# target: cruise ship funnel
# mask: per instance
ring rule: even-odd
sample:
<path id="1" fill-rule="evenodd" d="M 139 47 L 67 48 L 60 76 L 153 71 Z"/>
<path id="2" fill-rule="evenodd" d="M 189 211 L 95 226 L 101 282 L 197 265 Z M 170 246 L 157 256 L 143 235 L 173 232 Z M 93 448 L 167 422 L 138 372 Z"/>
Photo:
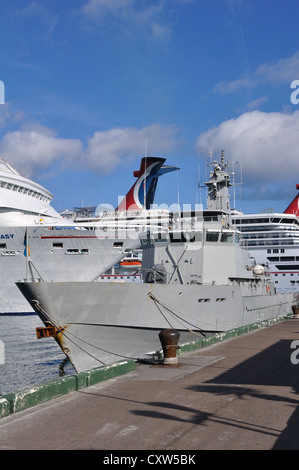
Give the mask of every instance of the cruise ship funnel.
<path id="1" fill-rule="evenodd" d="M 299 192 L 285 210 L 284 213 L 292 214 L 297 216 L 299 213 Z M 296 189 L 299 190 L 299 184 L 296 184 Z"/>
<path id="2" fill-rule="evenodd" d="M 167 165 L 163 165 L 166 159 L 158 157 L 143 157 L 140 165 L 140 169 L 133 173 L 137 180 L 120 203 L 116 210 L 119 211 L 150 209 L 153 202 L 159 177 L 166 173 L 180 169 L 179 168 Z"/>

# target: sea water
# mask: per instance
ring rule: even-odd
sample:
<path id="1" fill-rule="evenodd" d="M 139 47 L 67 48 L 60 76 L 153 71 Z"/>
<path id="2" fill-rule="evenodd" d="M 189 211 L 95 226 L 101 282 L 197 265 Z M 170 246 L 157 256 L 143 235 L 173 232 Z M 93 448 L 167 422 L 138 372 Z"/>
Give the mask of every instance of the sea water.
<path id="1" fill-rule="evenodd" d="M 11 392 L 16 391 L 46 382 L 60 377 L 61 371 L 61 367 L 66 357 L 53 337 L 47 338 L 37 339 L 36 334 L 36 327 L 44 326 L 37 315 L 33 314 L 31 315 L 0 315 L 0 395 Z M 65 373 L 69 374 L 76 373 L 69 362 L 63 369 Z"/>

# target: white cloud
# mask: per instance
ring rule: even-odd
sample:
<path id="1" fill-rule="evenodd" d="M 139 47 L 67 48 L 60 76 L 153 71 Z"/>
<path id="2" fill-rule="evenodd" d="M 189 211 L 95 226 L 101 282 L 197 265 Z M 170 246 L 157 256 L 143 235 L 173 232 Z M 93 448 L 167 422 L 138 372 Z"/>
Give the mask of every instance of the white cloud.
<path id="1" fill-rule="evenodd" d="M 264 97 L 257 98 L 257 99 L 250 102 L 247 105 L 248 110 L 253 110 L 258 108 L 264 104 L 268 99 L 267 97 L 263 96 Z"/>
<path id="2" fill-rule="evenodd" d="M 41 37 L 48 42 L 52 43 L 53 37 L 53 33 L 55 29 L 59 22 L 59 14 L 51 12 L 47 5 L 41 3 L 47 3 L 45 2 L 41 2 L 33 1 L 25 5 L 24 8 L 17 7 L 12 11 L 13 19 L 16 20 L 22 20 L 30 18 L 34 18 L 38 19 L 39 23 L 39 27 L 35 28 L 32 34 L 36 34 L 37 32 L 42 31 Z"/>
<path id="3" fill-rule="evenodd" d="M 90 19 L 94 20 L 98 20 L 109 14 L 125 14 L 127 7 L 131 5 L 135 1 L 133 0 L 90 0 L 82 7 L 82 13 L 86 15 Z"/>
<path id="4" fill-rule="evenodd" d="M 88 145 L 84 157 L 85 164 L 99 172 L 108 172 L 112 170 L 120 163 L 145 154 L 147 144 L 149 155 L 160 154 L 169 151 L 175 146 L 177 129 L 173 126 L 162 126 L 158 123 L 141 129 L 131 128 L 117 128 L 104 131 L 99 131 L 94 133 L 93 137 L 89 139 Z"/>
<path id="5" fill-rule="evenodd" d="M 244 179 L 252 185 L 267 185 L 292 179 L 294 175 L 299 174 L 299 160 L 298 156 L 299 140 L 299 110 L 292 114 L 274 113 L 265 113 L 257 110 L 240 115 L 238 118 L 222 122 L 219 126 L 202 133 L 198 138 L 196 144 L 197 150 L 201 156 L 206 156 L 210 150 L 219 151 L 224 148 L 226 158 L 231 162 L 242 162 Z"/>
<path id="6" fill-rule="evenodd" d="M 224 81 L 219 82 L 215 87 L 214 86 L 213 92 L 221 94 L 225 94 L 238 92 L 240 90 L 245 88 L 249 88 L 253 86 L 253 82 L 252 78 L 244 77 L 230 82 Z"/>
<path id="7" fill-rule="evenodd" d="M 12 103 L 5 103 L 5 105 L 1 105 L 0 108 L 0 129 L 2 128 L 6 128 L 8 125 L 15 124 L 24 120 L 25 113 L 20 111 L 15 110 L 11 104 Z"/>
<path id="8" fill-rule="evenodd" d="M 176 136 L 178 129 L 173 126 L 163 126 L 157 123 L 141 129 L 131 128 L 118 128 L 96 132 L 88 139 L 86 149 L 80 140 L 61 138 L 52 130 L 39 124 L 25 124 L 21 129 L 5 133 L 0 142 L 0 155 L 22 173 L 32 177 L 40 172 L 44 171 L 52 165 L 58 164 L 59 168 L 90 169 L 100 174 L 107 173 L 113 170 L 117 165 L 125 163 L 134 158 L 145 155 L 147 143 L 148 155 L 160 155 L 173 149 L 177 142 Z"/>
<path id="9" fill-rule="evenodd" d="M 171 38 L 173 28 L 175 23 L 174 16 L 177 16 L 177 9 L 192 3 L 196 0 L 158 0 L 154 2 L 148 2 L 148 0 L 88 0 L 86 4 L 82 7 L 81 12 L 88 21 L 96 23 L 105 19 L 109 16 L 117 18 L 119 27 L 121 21 L 131 27 L 136 27 L 145 32 L 146 36 L 152 39 L 161 40 L 168 43 Z"/>
<path id="10" fill-rule="evenodd" d="M 77 160 L 82 151 L 82 145 L 80 141 L 75 139 L 68 139 L 58 138 L 52 130 L 44 126 L 37 124 L 26 124 L 19 130 L 8 132 L 4 135 L 0 144 L 0 153 L 3 158 L 16 167 L 21 172 L 30 176 L 47 167 L 58 160 L 65 159 L 66 161 Z"/>
<path id="11" fill-rule="evenodd" d="M 290 57 L 280 60 L 274 63 L 265 63 L 258 67 L 255 73 L 255 78 L 258 80 L 263 80 L 267 82 L 271 82 L 273 84 L 289 83 L 298 76 L 299 64 L 299 51 L 298 51 Z"/>
<path id="12" fill-rule="evenodd" d="M 234 93 L 247 88 L 254 88 L 259 85 L 267 83 L 273 85 L 277 85 L 285 83 L 290 84 L 292 80 L 296 79 L 298 75 L 299 65 L 299 50 L 290 57 L 282 59 L 276 62 L 262 64 L 249 76 L 242 77 L 233 81 L 222 81 L 215 86 L 213 92 L 223 94 Z"/>

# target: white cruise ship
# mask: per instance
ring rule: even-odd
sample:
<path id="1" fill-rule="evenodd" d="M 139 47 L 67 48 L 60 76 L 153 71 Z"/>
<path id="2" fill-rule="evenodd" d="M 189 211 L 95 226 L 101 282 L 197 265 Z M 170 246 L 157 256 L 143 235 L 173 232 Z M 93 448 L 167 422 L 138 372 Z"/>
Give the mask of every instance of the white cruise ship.
<path id="1" fill-rule="evenodd" d="M 299 224 L 298 209 L 299 193 L 287 208 L 284 213 L 267 212 L 263 212 L 256 214 L 244 214 L 235 210 L 231 221 L 234 225 L 242 234 L 242 245 L 247 248 L 249 252 L 257 264 L 264 265 L 278 292 L 299 292 Z"/>
<path id="2" fill-rule="evenodd" d="M 116 211 L 113 219 L 103 218 L 87 222 L 74 223 L 60 216 L 50 204 L 53 196 L 47 189 L 20 174 L 5 160 L 0 159 L 0 303 L 0 314 L 15 313 L 29 313 L 34 312 L 16 287 L 15 283 L 34 274 L 47 281 L 91 281 L 96 279 L 121 259 L 126 250 L 139 248 L 140 244 L 138 233 L 149 221 L 145 220 L 147 216 L 139 217 L 138 223 L 133 221 L 129 226 L 125 217 L 117 218 L 121 214 Z M 142 196 L 142 189 L 146 190 L 145 200 L 153 198 L 158 178 L 161 174 L 176 168 L 170 167 L 163 168 L 164 158 L 148 158 L 142 161 L 139 172 L 135 172 L 138 178 L 128 193 L 134 188 L 138 187 Z M 146 176 L 148 180 L 146 185 L 141 183 Z M 130 208 L 123 205 L 124 210 Z M 128 202 L 133 203 L 128 196 Z"/>

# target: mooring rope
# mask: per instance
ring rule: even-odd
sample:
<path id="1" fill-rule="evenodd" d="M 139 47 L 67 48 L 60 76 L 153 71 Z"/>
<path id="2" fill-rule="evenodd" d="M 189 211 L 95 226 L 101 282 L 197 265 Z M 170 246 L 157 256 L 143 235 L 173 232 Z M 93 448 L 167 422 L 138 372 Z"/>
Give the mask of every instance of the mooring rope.
<path id="1" fill-rule="evenodd" d="M 53 318 L 43 309 L 38 301 L 34 299 L 31 301 L 38 310 L 56 327 L 58 331 L 77 347 L 92 358 L 104 365 L 108 364 L 98 358 L 82 347 L 69 337 L 69 334 L 81 342 L 86 344 L 100 351 L 125 359 L 137 360 L 137 358 L 123 355 L 101 348 L 79 337 L 72 332 L 68 331 L 66 334 L 64 326 L 59 326 Z"/>
<path id="2" fill-rule="evenodd" d="M 165 308 L 171 316 L 185 328 L 192 333 L 198 336 L 200 336 L 199 334 L 191 329 L 186 325 L 186 320 L 184 324 L 182 320 L 181 322 L 178 314 L 174 313 L 175 309 L 171 308 L 173 307 L 168 306 L 163 302 L 159 300 L 150 292 L 149 291 L 148 295 L 154 302 L 157 307 L 165 319 L 165 316 L 161 311 L 158 306 L 158 304 Z M 192 319 L 192 320 L 196 320 L 196 319 L 188 315 L 181 312 L 177 312 L 182 315 Z M 201 333 L 202 336 L 206 336 L 202 330 L 198 326 L 198 329 Z M 169 324 L 170 324 L 170 322 L 166 320 Z M 195 326 L 197 325 L 192 325 Z"/>
<path id="3" fill-rule="evenodd" d="M 172 307 L 168 305 L 164 302 L 158 299 L 149 291 L 148 295 L 154 302 L 158 308 L 158 304 L 165 308 L 172 317 L 178 317 L 174 319 L 181 324 L 192 333 L 198 335 L 197 333 L 178 320 L 179 315 L 189 318 L 196 322 L 197 319 Z M 286 302 L 280 302 L 280 303 L 273 305 L 262 307 L 257 307 L 249 309 L 247 307 L 247 311 L 256 311 L 261 310 L 272 307 L 281 307 L 287 316 L 287 313 L 283 306 L 283 305 L 288 303 Z M 205 321 L 201 319 L 201 322 L 212 327 L 216 327 L 216 325 Z M 217 328 L 226 328 L 226 325 L 221 325 L 217 324 Z M 204 337 L 205 336 L 203 330 L 198 327 L 198 329 Z M 278 312 L 274 318 L 276 318 L 280 315 Z M 253 299 L 251 300 L 255 303 Z M 195 326 L 197 325 L 192 325 Z"/>

